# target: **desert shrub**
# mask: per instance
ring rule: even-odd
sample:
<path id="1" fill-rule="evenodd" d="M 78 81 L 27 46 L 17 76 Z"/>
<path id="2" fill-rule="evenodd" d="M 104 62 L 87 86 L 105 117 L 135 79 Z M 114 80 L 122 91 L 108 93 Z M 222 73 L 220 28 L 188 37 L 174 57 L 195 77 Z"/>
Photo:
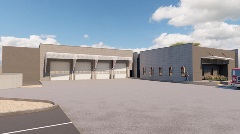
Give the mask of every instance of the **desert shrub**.
<path id="1" fill-rule="evenodd" d="M 203 79 L 208 80 L 213 80 L 214 78 L 214 76 L 210 75 L 208 76 L 207 76 Z"/>
<path id="2" fill-rule="evenodd" d="M 206 80 L 210 80 L 217 81 L 227 81 L 227 77 L 222 75 L 212 76 L 214 75 L 210 75 L 203 78 Z"/>
<path id="3" fill-rule="evenodd" d="M 220 81 L 227 81 L 229 79 L 225 76 L 221 75 L 220 77 Z"/>

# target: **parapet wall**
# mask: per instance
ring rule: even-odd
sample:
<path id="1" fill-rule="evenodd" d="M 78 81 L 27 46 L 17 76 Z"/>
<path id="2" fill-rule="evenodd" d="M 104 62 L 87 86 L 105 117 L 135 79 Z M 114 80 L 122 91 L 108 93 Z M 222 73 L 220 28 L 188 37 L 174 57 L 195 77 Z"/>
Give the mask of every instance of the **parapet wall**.
<path id="1" fill-rule="evenodd" d="M 22 85 L 22 81 L 23 75 L 20 73 L 2 73 L 4 74 L 0 74 L 0 89 L 15 88 L 21 87 Z"/>

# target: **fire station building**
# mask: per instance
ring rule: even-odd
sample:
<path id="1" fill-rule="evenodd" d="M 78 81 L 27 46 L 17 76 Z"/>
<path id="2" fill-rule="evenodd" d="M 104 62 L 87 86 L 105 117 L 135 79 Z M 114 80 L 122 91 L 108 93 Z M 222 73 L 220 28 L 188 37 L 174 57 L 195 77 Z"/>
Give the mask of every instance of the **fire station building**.
<path id="1" fill-rule="evenodd" d="M 3 65 L 2 69 L 3 73 L 23 73 L 23 85 L 30 85 L 37 84 L 41 81 L 58 80 L 76 80 L 99 79 L 111 79 L 126 78 L 130 77 L 130 71 L 132 68 L 132 60 L 133 52 L 130 50 L 123 50 L 100 48 L 72 46 L 56 45 L 48 44 L 40 44 L 39 48 L 16 47 L 8 46 L 3 46 L 2 61 Z"/>
<path id="2" fill-rule="evenodd" d="M 28 85 L 39 84 L 39 81 L 62 80 L 77 80 L 100 79 L 110 79 L 129 78 L 131 70 L 131 76 L 133 77 L 150 80 L 180 82 L 185 80 L 185 73 L 188 72 L 190 81 L 200 81 L 204 79 L 204 77 L 211 75 L 221 75 L 227 77 L 229 81 L 231 78 L 231 69 L 238 67 L 238 50 L 226 50 L 202 47 L 194 46 L 190 43 L 182 45 L 143 51 L 139 54 L 135 53 L 131 50 L 124 50 L 101 48 L 58 45 L 46 44 L 40 44 L 38 48 L 17 47 L 9 46 L 3 46 L 2 59 L 2 73 L 23 73 L 23 85 Z"/>

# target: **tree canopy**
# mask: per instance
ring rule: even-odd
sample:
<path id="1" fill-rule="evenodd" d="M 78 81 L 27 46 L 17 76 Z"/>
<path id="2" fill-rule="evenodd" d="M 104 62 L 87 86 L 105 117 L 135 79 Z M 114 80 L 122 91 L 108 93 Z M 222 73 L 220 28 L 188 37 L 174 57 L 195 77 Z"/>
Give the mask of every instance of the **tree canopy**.
<path id="1" fill-rule="evenodd" d="M 178 42 L 176 43 L 175 43 L 169 46 L 177 46 L 187 44 L 189 43 L 183 42 Z M 197 43 L 192 43 L 193 46 L 200 46 L 202 44 L 195 42 Z"/>

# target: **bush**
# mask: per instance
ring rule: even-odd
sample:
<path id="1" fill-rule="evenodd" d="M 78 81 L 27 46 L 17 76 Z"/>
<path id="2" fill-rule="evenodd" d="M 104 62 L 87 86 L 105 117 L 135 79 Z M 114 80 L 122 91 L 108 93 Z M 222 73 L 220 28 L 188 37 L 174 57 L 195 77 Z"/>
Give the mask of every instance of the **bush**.
<path id="1" fill-rule="evenodd" d="M 212 76 L 214 75 L 210 75 L 203 78 L 206 80 L 219 81 L 227 81 L 227 77 L 222 75 Z"/>

